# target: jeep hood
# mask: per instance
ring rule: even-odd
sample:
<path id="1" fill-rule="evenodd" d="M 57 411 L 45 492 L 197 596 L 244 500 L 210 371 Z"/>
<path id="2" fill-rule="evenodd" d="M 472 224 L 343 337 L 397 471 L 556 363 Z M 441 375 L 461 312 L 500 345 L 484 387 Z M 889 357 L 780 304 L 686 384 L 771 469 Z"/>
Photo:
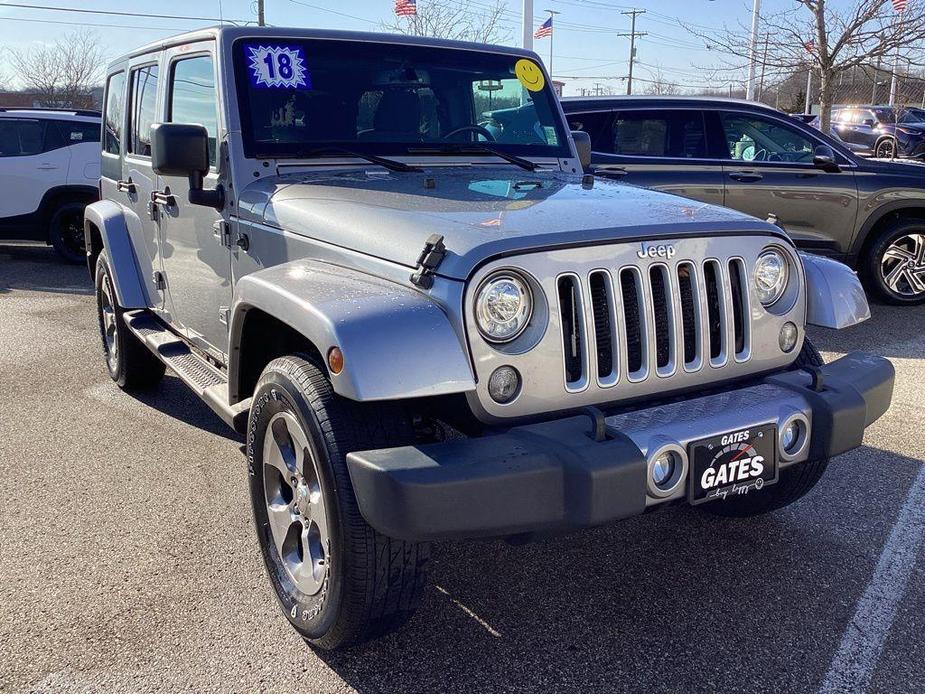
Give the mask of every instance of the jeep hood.
<path id="1" fill-rule="evenodd" d="M 744 233 L 781 234 L 776 227 L 735 211 L 629 185 L 598 179 L 591 185 L 584 185 L 580 176 L 557 173 L 533 173 L 506 166 L 456 167 L 407 173 L 363 171 L 300 172 L 265 178 L 248 186 L 239 198 L 239 213 L 242 218 L 399 263 L 413 268 L 429 235 L 442 234 L 448 252 L 437 274 L 464 280 L 476 266 L 494 256 L 561 246 L 627 241 L 666 240 L 686 236 Z"/>

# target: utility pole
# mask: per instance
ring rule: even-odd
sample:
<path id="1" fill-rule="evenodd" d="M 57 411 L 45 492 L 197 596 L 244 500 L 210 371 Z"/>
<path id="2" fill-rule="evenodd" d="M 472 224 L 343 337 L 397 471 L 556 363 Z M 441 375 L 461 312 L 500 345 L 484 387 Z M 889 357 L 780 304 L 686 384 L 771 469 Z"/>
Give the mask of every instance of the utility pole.
<path id="1" fill-rule="evenodd" d="M 636 16 L 640 14 L 645 14 L 646 10 L 640 10 L 635 9 L 621 12 L 622 14 L 631 16 L 631 30 L 629 34 L 625 33 L 617 34 L 618 37 L 630 37 L 630 44 L 629 67 L 627 85 L 627 95 L 632 95 L 632 86 L 633 68 L 636 50 L 635 47 L 635 41 L 636 37 L 646 36 L 646 32 L 637 33 L 635 29 L 636 20 Z"/>
<path id="2" fill-rule="evenodd" d="M 764 86 L 765 75 L 765 71 L 769 46 L 769 34 L 766 33 L 760 77 L 757 94 L 755 100 L 760 101 Z"/>
<path id="3" fill-rule="evenodd" d="M 748 80 L 746 90 L 746 99 L 750 101 L 754 100 L 755 78 L 757 55 L 758 30 L 761 0 L 754 0 L 750 42 L 749 59 Z"/>
<path id="4" fill-rule="evenodd" d="M 877 97 L 878 85 L 881 62 L 881 59 L 878 55 L 877 61 L 875 66 L 873 83 L 872 90 L 871 104 L 876 106 L 877 102 Z"/>
<path id="5" fill-rule="evenodd" d="M 257 10 L 258 26 L 265 26 L 265 13 L 264 0 L 257 0 Z"/>
<path id="6" fill-rule="evenodd" d="M 554 27 L 551 21 L 551 32 L 549 35 L 549 57 L 548 70 L 551 80 L 553 77 L 553 49 Z M 560 14 L 561 12 L 549 9 L 545 10 L 550 16 L 550 20 L 553 20 L 554 16 Z"/>
<path id="7" fill-rule="evenodd" d="M 522 27 L 522 47 L 527 50 L 533 50 L 533 12 L 534 5 L 533 0 L 523 0 Z"/>
<path id="8" fill-rule="evenodd" d="M 897 47 L 893 65 L 889 99 L 889 105 L 893 106 L 895 102 L 896 98 L 898 82 L 898 76 L 897 76 L 899 61 L 899 48 Z"/>
<path id="9" fill-rule="evenodd" d="M 806 91 L 804 113 L 809 115 L 811 111 L 811 102 L 812 79 L 812 67 L 810 66 L 808 70 L 807 75 Z"/>

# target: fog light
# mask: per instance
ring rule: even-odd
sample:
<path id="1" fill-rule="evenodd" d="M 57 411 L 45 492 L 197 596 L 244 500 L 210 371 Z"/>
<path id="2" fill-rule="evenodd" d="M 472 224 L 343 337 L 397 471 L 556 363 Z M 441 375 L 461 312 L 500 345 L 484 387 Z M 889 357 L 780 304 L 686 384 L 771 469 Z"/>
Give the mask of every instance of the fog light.
<path id="1" fill-rule="evenodd" d="M 780 348 L 783 352 L 788 353 L 792 351 L 796 345 L 798 337 L 798 330 L 796 325 L 791 322 L 787 322 L 781 328 L 779 336 L 779 344 Z"/>
<path id="2" fill-rule="evenodd" d="M 782 447 L 785 452 L 790 453 L 794 451 L 799 440 L 800 432 L 800 426 L 798 422 L 793 421 L 785 428 L 782 434 Z"/>
<path id="3" fill-rule="evenodd" d="M 793 460 L 799 456 L 805 449 L 808 441 L 809 426 L 808 420 L 802 414 L 793 414 L 781 425 L 778 439 L 781 458 L 788 461 Z"/>
<path id="4" fill-rule="evenodd" d="M 653 461 L 652 468 L 652 479 L 655 485 L 662 488 L 666 485 L 673 475 L 676 465 L 676 454 L 670 451 L 666 451 L 660 455 Z"/>
<path id="5" fill-rule="evenodd" d="M 500 404 L 505 404 L 510 402 L 519 394 L 521 382 L 520 376 L 516 369 L 510 366 L 502 366 L 495 370 L 491 375 L 489 379 L 488 386 L 489 393 L 493 400 Z"/>

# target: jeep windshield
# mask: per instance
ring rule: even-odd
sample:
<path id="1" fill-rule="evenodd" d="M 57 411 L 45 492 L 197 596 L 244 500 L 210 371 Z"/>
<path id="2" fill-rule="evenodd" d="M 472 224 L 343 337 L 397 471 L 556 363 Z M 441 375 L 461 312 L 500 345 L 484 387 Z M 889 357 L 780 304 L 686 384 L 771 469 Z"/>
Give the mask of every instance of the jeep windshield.
<path id="1" fill-rule="evenodd" d="M 236 41 L 234 58 L 245 151 L 246 156 L 273 158 L 304 158 L 337 148 L 362 155 L 492 157 L 494 152 L 522 157 L 568 158 L 570 151 L 554 93 L 539 65 L 531 59 L 485 51 L 390 43 L 324 39 L 278 39 L 264 37 Z"/>

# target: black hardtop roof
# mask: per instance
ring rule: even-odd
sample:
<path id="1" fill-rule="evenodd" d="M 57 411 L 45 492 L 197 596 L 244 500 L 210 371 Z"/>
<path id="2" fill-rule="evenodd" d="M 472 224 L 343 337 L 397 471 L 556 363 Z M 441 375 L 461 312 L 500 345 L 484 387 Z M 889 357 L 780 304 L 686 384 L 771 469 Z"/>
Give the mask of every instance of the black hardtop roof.
<path id="1" fill-rule="evenodd" d="M 767 112 L 782 113 L 778 110 L 765 104 L 739 99 L 723 97 L 688 96 L 660 96 L 636 95 L 618 96 L 611 95 L 607 96 L 580 96 L 564 97 L 562 101 L 563 107 L 566 112 L 587 108 L 617 108 L 636 107 L 665 108 L 677 107 L 685 108 L 733 106 L 758 112 Z"/>

